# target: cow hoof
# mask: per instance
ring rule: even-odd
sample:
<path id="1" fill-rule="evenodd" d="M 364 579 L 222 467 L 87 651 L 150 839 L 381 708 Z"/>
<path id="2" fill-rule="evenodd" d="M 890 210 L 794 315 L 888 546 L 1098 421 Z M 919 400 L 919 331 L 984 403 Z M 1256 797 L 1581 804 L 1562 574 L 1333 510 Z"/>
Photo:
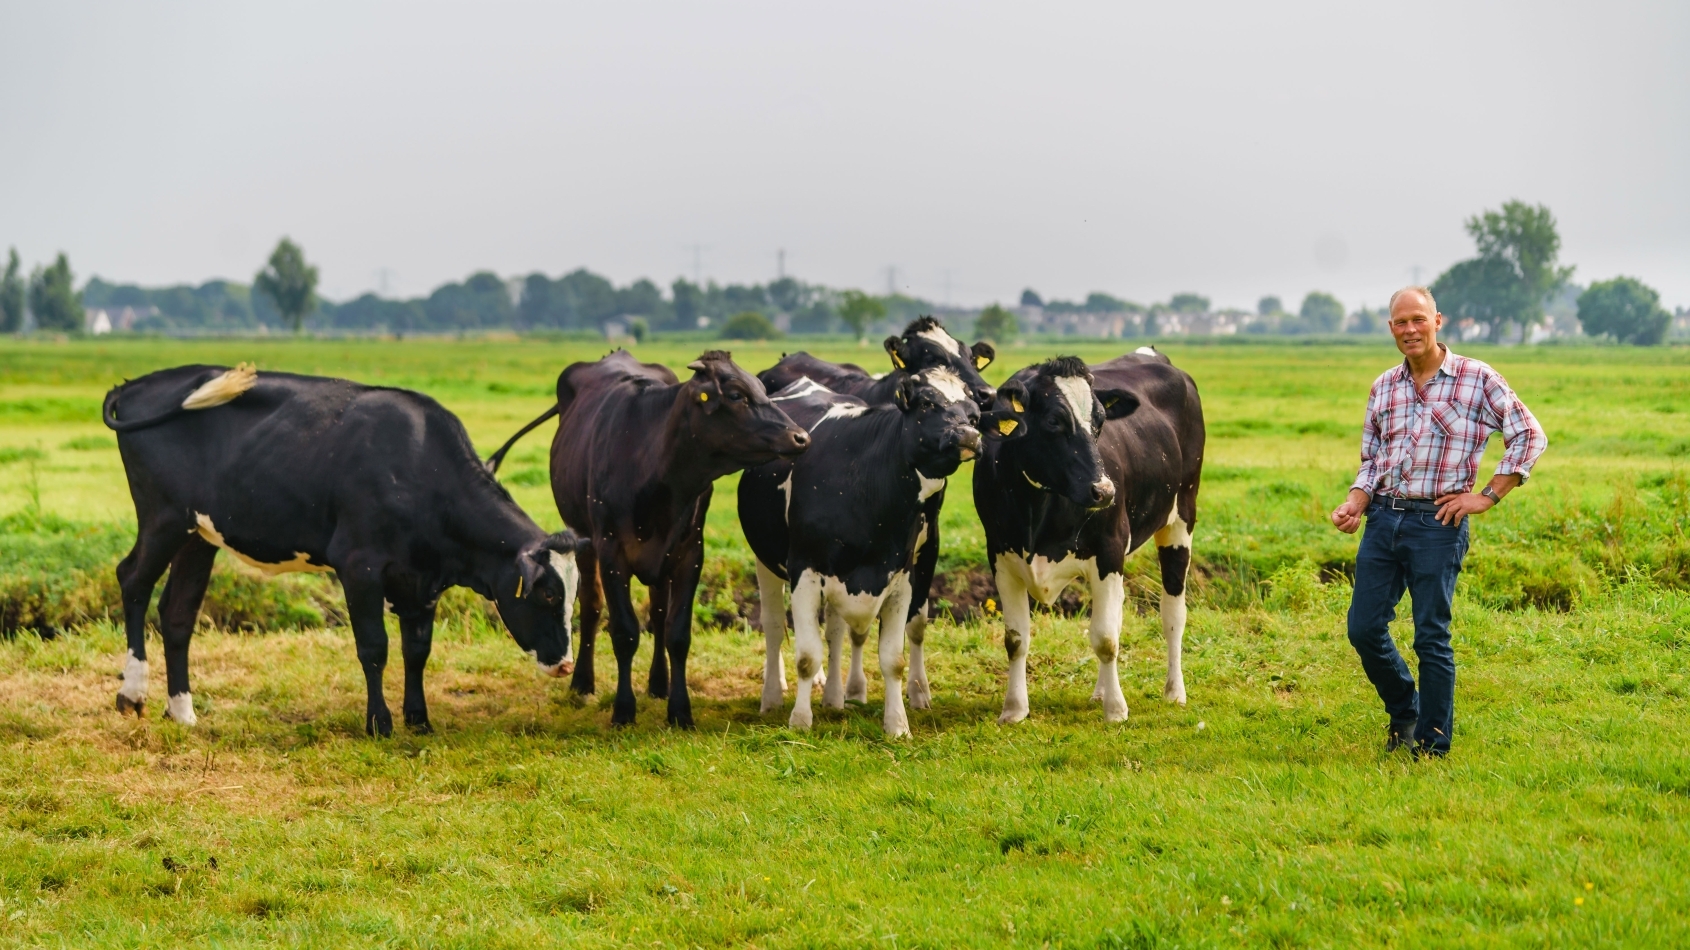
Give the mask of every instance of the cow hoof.
<path id="1" fill-rule="evenodd" d="M 1186 696 L 1183 687 L 1167 687 L 1164 691 L 1164 696 L 1165 700 L 1183 706 L 1186 704 Z"/>
<path id="2" fill-rule="evenodd" d="M 818 689 L 824 689 L 827 682 L 827 675 L 825 671 L 817 672 L 812 681 L 813 688 Z"/>
<path id="3" fill-rule="evenodd" d="M 778 693 L 773 695 L 765 695 L 762 699 L 760 709 L 760 714 L 767 714 L 781 708 L 784 703 L 784 696 Z"/>
<path id="4" fill-rule="evenodd" d="M 931 708 L 931 699 L 929 686 L 926 682 L 911 680 L 908 685 L 908 697 L 909 703 L 912 708 L 925 710 Z"/>
<path id="5" fill-rule="evenodd" d="M 1117 707 L 1113 707 L 1111 704 L 1105 703 L 1104 716 L 1105 721 L 1110 723 L 1123 722 L 1128 719 L 1128 707 L 1123 703 Z"/>
<path id="6" fill-rule="evenodd" d="M 673 727 L 685 730 L 691 730 L 695 728 L 694 720 L 689 712 L 684 714 L 670 714 L 668 717 L 669 724 Z"/>
<path id="7" fill-rule="evenodd" d="M 120 715 L 133 711 L 138 719 L 144 719 L 145 699 L 132 699 L 120 692 L 116 697 L 116 710 Z"/>
<path id="8" fill-rule="evenodd" d="M 191 693 L 185 692 L 180 694 L 172 695 L 167 698 L 165 716 L 170 719 L 185 727 L 193 727 L 197 722 L 197 717 L 194 710 Z"/>
<path id="9" fill-rule="evenodd" d="M 810 710 L 795 707 L 789 718 L 788 727 L 800 730 L 809 730 L 813 722 L 812 714 Z"/>
<path id="10" fill-rule="evenodd" d="M 999 725 L 1007 725 L 1017 723 L 1026 719 L 1029 712 L 1025 709 L 1005 709 L 998 719 Z"/>
<path id="11" fill-rule="evenodd" d="M 372 737 L 387 738 L 391 737 L 392 731 L 392 717 L 385 709 L 377 713 L 366 714 L 366 733 Z"/>
<path id="12" fill-rule="evenodd" d="M 910 731 L 906 717 L 901 714 L 895 717 L 889 716 L 884 719 L 883 724 L 884 732 L 887 738 L 906 738 L 910 736 Z"/>
<path id="13" fill-rule="evenodd" d="M 426 718 L 420 721 L 413 721 L 407 717 L 407 726 L 410 732 L 417 735 L 427 735 L 433 732 L 432 726 Z"/>
<path id="14" fill-rule="evenodd" d="M 1094 702 L 1100 702 L 1104 700 L 1104 687 L 1100 684 L 1094 688 L 1094 691 L 1090 698 Z"/>

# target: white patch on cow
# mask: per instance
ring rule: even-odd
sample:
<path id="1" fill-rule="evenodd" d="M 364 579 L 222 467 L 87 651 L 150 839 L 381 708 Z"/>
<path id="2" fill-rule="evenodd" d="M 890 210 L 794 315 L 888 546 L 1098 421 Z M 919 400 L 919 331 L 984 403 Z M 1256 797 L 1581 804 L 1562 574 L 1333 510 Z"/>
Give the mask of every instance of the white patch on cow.
<path id="1" fill-rule="evenodd" d="M 184 726 L 190 727 L 196 725 L 197 719 L 193 706 L 191 691 L 167 696 L 166 716 Z"/>
<path id="2" fill-rule="evenodd" d="M 1164 696 L 1166 700 L 1184 705 L 1186 698 L 1182 667 L 1183 632 L 1187 622 L 1187 609 L 1184 587 L 1179 595 L 1169 594 L 1166 589 L 1168 579 L 1164 578 L 1164 589 L 1160 602 L 1160 620 L 1167 651 L 1167 676 L 1165 681 Z M 1155 533 L 1154 538 L 1157 547 L 1185 548 L 1189 551 L 1192 545 L 1191 527 L 1179 518 L 1177 502 L 1171 510 L 1166 525 Z"/>
<path id="3" fill-rule="evenodd" d="M 759 625 L 765 635 L 765 665 L 763 680 L 761 712 L 768 713 L 782 706 L 786 682 L 781 648 L 785 638 L 785 583 L 759 559 L 755 561 L 759 595 Z"/>
<path id="4" fill-rule="evenodd" d="M 573 663 L 571 658 L 567 655 L 554 664 L 546 664 L 540 661 L 536 650 L 527 650 L 527 654 L 535 661 L 541 672 L 549 676 L 560 677 L 568 674 L 573 671 Z"/>
<path id="5" fill-rule="evenodd" d="M 182 409 L 197 410 L 220 406 L 237 398 L 252 388 L 256 382 L 256 370 L 252 363 L 242 363 L 201 385 L 183 400 Z"/>
<path id="6" fill-rule="evenodd" d="M 943 328 L 935 326 L 919 332 L 917 336 L 930 340 L 941 347 L 950 350 L 960 357 L 967 357 L 967 351 L 963 344 L 946 332 Z"/>
<path id="7" fill-rule="evenodd" d="M 1096 559 L 1081 559 L 1070 553 L 1058 561 L 1052 561 L 1043 555 L 1036 555 L 1029 561 L 1018 553 L 1006 552 L 999 555 L 995 568 L 998 573 L 1009 572 L 1018 578 L 1032 598 L 1045 605 L 1051 605 L 1068 585 L 1077 579 L 1090 579 L 1096 575 Z"/>
<path id="8" fill-rule="evenodd" d="M 931 692 L 924 661 L 924 646 L 928 607 L 924 608 L 906 621 L 905 639 L 909 646 L 909 666 L 906 692 L 911 708 L 928 709 L 931 705 Z"/>
<path id="9" fill-rule="evenodd" d="M 572 630 L 572 621 L 580 578 L 580 571 L 574 555 L 566 555 L 553 551 L 549 551 L 549 562 L 552 569 L 564 586 L 565 593 L 563 598 L 561 619 L 566 631 Z M 572 641 L 571 650 L 575 647 Z"/>
<path id="10" fill-rule="evenodd" d="M 1092 698 L 1102 704 L 1106 722 L 1123 722 L 1128 716 L 1127 704 L 1120 686 L 1119 669 L 1120 634 L 1124 601 L 1124 576 L 1117 572 L 1100 578 L 1094 571 L 1092 582 L 1092 601 L 1089 634 L 1090 644 L 1099 664 L 1098 677 Z"/>
<path id="11" fill-rule="evenodd" d="M 790 509 L 792 489 L 792 474 L 789 470 L 788 476 L 777 486 L 782 493 L 785 500 L 783 508 L 783 516 L 788 522 L 790 519 Z"/>
<path id="12" fill-rule="evenodd" d="M 1083 377 L 1073 376 L 1056 376 L 1054 382 L 1062 393 L 1071 409 L 1076 423 L 1089 429 L 1092 417 L 1091 410 L 1093 397 L 1091 385 Z"/>
<path id="13" fill-rule="evenodd" d="M 771 397 L 771 401 L 782 401 L 799 398 L 817 393 L 833 394 L 832 390 L 806 376 L 796 381 L 779 395 Z"/>
<path id="14" fill-rule="evenodd" d="M 944 397 L 948 404 L 959 402 L 969 398 L 966 386 L 956 374 L 947 368 L 933 368 L 922 373 L 921 377 Z"/>
<path id="15" fill-rule="evenodd" d="M 1192 541 L 1192 537 L 1189 527 L 1179 518 L 1177 503 L 1170 511 L 1164 527 L 1158 530 L 1154 535 L 1155 544 L 1159 547 L 1181 547 L 1190 548 Z"/>
<path id="16" fill-rule="evenodd" d="M 924 546 L 928 537 L 928 527 L 925 515 L 918 515 L 919 522 L 919 528 L 912 549 L 912 556 Z"/>
<path id="17" fill-rule="evenodd" d="M 1004 552 L 994 562 L 994 575 L 1005 623 L 1005 642 L 1010 668 L 1004 708 L 999 721 L 1006 724 L 1023 720 L 1029 713 L 1026 672 L 1031 630 L 1029 597 L 1050 606 L 1074 580 L 1083 580 L 1091 586 L 1092 602 L 1089 636 L 1092 649 L 1099 662 L 1099 672 L 1093 698 L 1102 702 L 1106 721 L 1121 721 L 1127 717 L 1127 706 L 1119 684 L 1119 639 L 1124 602 L 1124 578 L 1119 572 L 1101 578 L 1095 558 L 1082 559 L 1070 554 L 1055 562 L 1040 554 L 1029 560 L 1017 553 Z"/>
<path id="18" fill-rule="evenodd" d="M 917 471 L 920 486 L 918 494 L 918 500 L 923 502 L 946 486 L 947 480 L 943 478 L 933 479 L 922 475 Z"/>
<path id="19" fill-rule="evenodd" d="M 196 527 L 189 533 L 197 533 L 207 541 L 233 555 L 237 561 L 237 567 L 244 566 L 266 577 L 273 577 L 280 574 L 293 572 L 326 573 L 332 571 L 332 567 L 311 563 L 309 554 L 295 551 L 295 557 L 285 562 L 275 563 L 261 562 L 236 550 L 227 543 L 208 515 L 196 513 Z"/>
<path id="20" fill-rule="evenodd" d="M 1133 351 L 1139 355 L 1150 356 L 1154 357 L 1160 354 L 1155 350 L 1153 346 L 1142 346 Z"/>
<path id="21" fill-rule="evenodd" d="M 118 692 L 120 696 L 132 703 L 138 705 L 144 702 L 146 698 L 149 670 L 148 661 L 136 658 L 133 651 L 129 651 L 122 674 L 123 682 Z"/>
<path id="22" fill-rule="evenodd" d="M 833 405 L 811 428 L 811 433 L 829 420 L 855 418 L 865 413 L 869 410 L 866 405 L 847 403 Z"/>
<path id="23" fill-rule="evenodd" d="M 788 722 L 793 728 L 808 729 L 813 723 L 811 704 L 813 674 L 823 660 L 821 613 L 825 605 L 829 632 L 849 633 L 854 643 L 866 639 L 875 621 L 879 619 L 879 658 L 885 693 L 883 728 L 888 736 L 909 735 L 908 723 L 903 700 L 903 645 L 905 622 L 912 592 L 907 572 L 894 572 L 881 593 L 850 592 L 842 579 L 805 570 L 792 587 L 792 608 L 799 677 L 794 711 Z"/>
<path id="24" fill-rule="evenodd" d="M 881 372 L 879 373 L 871 374 L 871 379 L 877 381 L 882 379 L 886 377 L 890 373 L 886 372 Z"/>

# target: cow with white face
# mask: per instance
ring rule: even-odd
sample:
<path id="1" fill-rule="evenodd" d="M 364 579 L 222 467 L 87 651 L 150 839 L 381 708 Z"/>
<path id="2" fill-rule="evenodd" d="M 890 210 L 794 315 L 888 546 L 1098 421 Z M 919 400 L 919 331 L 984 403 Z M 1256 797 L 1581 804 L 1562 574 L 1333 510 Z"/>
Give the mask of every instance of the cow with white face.
<path id="1" fill-rule="evenodd" d="M 1146 348 L 1090 368 L 1076 357 L 1062 357 L 1019 371 L 999 388 L 993 410 L 981 417 L 986 443 L 975 469 L 973 488 L 1004 617 L 1009 680 L 1001 722 L 1017 722 L 1029 714 L 1025 665 L 1031 641 L 1030 597 L 1049 606 L 1076 579 L 1091 588 L 1090 643 L 1100 667 L 1093 699 L 1101 702 L 1108 722 L 1128 717 L 1117 668 L 1124 596 L 1124 558 L 1152 537 L 1157 544 L 1163 587 L 1160 615 L 1169 658 L 1164 698 L 1183 704 L 1186 698 L 1179 657 L 1186 615 L 1184 594 L 1205 438 L 1202 410 L 1194 381 L 1155 351 Z"/>
<path id="2" fill-rule="evenodd" d="M 770 398 L 809 432 L 813 443 L 804 455 L 747 469 L 739 485 L 739 520 L 756 557 L 766 654 L 763 709 L 766 713 L 783 703 L 783 593 L 790 583 L 798 676 L 797 696 L 789 724 L 798 729 L 812 725 L 811 693 L 821 666 L 823 638 L 821 615 L 825 607 L 829 671 L 825 681 L 824 704 L 840 709 L 847 698 L 867 699 L 861 654 L 875 620 L 879 621 L 878 658 L 885 688 L 884 730 L 891 736 L 908 734 L 903 698 L 905 625 L 912 596 L 911 571 L 931 530 L 925 506 L 962 462 L 980 450 L 979 410 L 955 375 L 941 367 L 906 376 L 889 406 L 871 406 L 856 397 L 834 393 L 814 381 L 803 378 Z M 911 638 L 909 671 L 911 704 L 925 709 L 929 696 L 920 638 Z M 838 671 L 844 635 L 853 642 L 850 678 L 842 681 Z"/>

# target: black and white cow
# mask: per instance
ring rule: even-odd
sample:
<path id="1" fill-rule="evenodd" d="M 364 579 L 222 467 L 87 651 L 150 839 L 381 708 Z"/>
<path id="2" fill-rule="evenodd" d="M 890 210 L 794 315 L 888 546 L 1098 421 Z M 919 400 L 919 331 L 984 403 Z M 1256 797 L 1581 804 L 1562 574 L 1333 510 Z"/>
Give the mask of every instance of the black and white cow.
<path id="1" fill-rule="evenodd" d="M 1019 371 L 1000 387 L 993 409 L 981 424 L 990 435 L 974 472 L 973 487 L 1004 616 L 1009 679 L 1001 722 L 1016 722 L 1028 716 L 1026 666 L 1031 637 L 1029 596 L 1050 605 L 1070 582 L 1083 579 L 1091 588 L 1090 644 L 1100 664 L 1094 700 L 1101 700 L 1107 721 L 1125 720 L 1128 711 L 1116 671 L 1124 595 L 1124 558 L 1150 538 L 1156 541 L 1162 577 L 1161 620 L 1169 658 L 1164 698 L 1183 704 L 1186 696 L 1181 669 L 1181 646 L 1186 616 L 1185 593 L 1205 437 L 1201 405 L 1193 379 L 1149 347 L 1090 368 L 1077 358 L 1063 357 Z"/>
<path id="2" fill-rule="evenodd" d="M 564 522 L 592 539 L 592 547 L 579 555 L 586 582 L 582 593 L 579 655 L 572 685 L 578 693 L 594 692 L 593 647 L 604 598 L 608 597 L 610 633 L 619 671 L 612 724 L 632 724 L 637 709 L 631 682 L 631 662 L 639 643 L 640 627 L 629 584 L 636 577 L 650 590 L 650 628 L 657 640 L 647 689 L 653 697 L 667 697 L 667 721 L 685 729 L 694 725 L 685 676 L 694 598 L 703 561 L 703 531 L 714 480 L 740 469 L 804 453 L 810 437 L 769 400 L 761 384 L 722 351 L 707 351 L 687 367 L 694 374 L 684 383 L 664 365 L 642 363 L 620 349 L 596 362 L 571 364 L 558 376 L 556 404 L 519 432 L 488 460 L 493 469 L 520 436 L 554 415 L 560 418 L 551 453 L 551 488 Z"/>
<path id="3" fill-rule="evenodd" d="M 870 406 L 860 398 L 834 393 L 812 380 L 802 379 L 770 398 L 811 433 L 811 447 L 803 456 L 751 468 L 740 478 L 739 520 L 756 557 L 766 654 L 763 711 L 781 705 L 785 674 L 779 651 L 785 633 L 782 607 L 785 583 L 791 582 L 798 685 L 790 726 L 808 729 L 812 723 L 811 692 L 821 663 L 822 635 L 819 618 L 825 607 L 829 670 L 824 689 L 824 704 L 841 709 L 846 698 L 866 699 L 861 653 L 875 618 L 880 620 L 878 651 L 886 697 L 882 723 L 888 736 L 909 734 L 902 692 L 905 623 L 912 594 L 910 573 L 930 527 L 924 505 L 959 465 L 979 452 L 978 409 L 957 377 L 944 367 L 906 375 L 888 406 Z M 911 643 L 911 701 L 919 709 L 931 702 L 919 640 Z M 850 680 L 842 683 L 839 672 L 840 647 L 846 632 L 854 645 Z"/>
<path id="4" fill-rule="evenodd" d="M 157 372 L 114 388 L 104 400 L 104 422 L 115 431 L 139 521 L 135 548 L 117 566 L 130 652 L 116 708 L 142 713 L 147 690 L 145 620 L 153 588 L 168 566 L 170 574 L 158 606 L 168 678 L 167 716 L 189 726 L 196 721 L 187 673 L 189 643 L 217 551 L 226 550 L 245 568 L 267 574 L 334 571 L 341 583 L 367 688 L 366 731 L 390 736 L 393 722 L 381 690 L 389 643 L 383 620 L 384 600 L 399 619 L 405 674 L 403 717 L 416 732 L 430 730 L 422 679 L 430 649 L 436 601 L 448 586 L 466 586 L 494 602 L 515 640 L 548 674 L 567 674 L 579 539 L 569 532 L 547 536 L 483 468 L 460 421 L 432 399 L 417 393 L 339 380 L 253 370 L 243 367 L 185 366 Z"/>
<path id="5" fill-rule="evenodd" d="M 876 378 L 855 364 L 826 362 L 802 352 L 784 356 L 778 364 L 758 374 L 769 393 L 784 390 L 805 377 L 837 393 L 859 397 L 871 405 L 891 405 L 899 388 L 911 375 L 929 370 L 947 370 L 982 411 L 989 408 L 995 391 L 979 374 L 996 358 L 993 346 L 983 340 L 968 347 L 947 332 L 941 323 L 929 315 L 908 323 L 901 335 L 887 337 L 883 344 L 894 368 Z M 939 522 L 945 496 L 943 487 L 928 498 L 923 509 L 928 532 L 909 577 L 913 589 L 905 635 L 912 645 L 912 656 L 919 657 L 930 607 L 930 591 L 941 546 Z M 925 697 L 919 693 L 927 681 L 914 675 L 920 668 L 914 668 L 909 679 L 910 701 L 919 708 L 925 708 Z"/>

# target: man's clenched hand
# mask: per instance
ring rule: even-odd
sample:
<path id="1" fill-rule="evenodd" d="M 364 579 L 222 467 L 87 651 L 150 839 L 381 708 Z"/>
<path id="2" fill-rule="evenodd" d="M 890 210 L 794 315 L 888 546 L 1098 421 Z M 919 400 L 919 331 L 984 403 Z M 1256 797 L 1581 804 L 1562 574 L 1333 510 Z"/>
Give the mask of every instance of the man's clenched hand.
<path id="1" fill-rule="evenodd" d="M 1352 488 L 1346 501 L 1337 507 L 1331 514 L 1331 520 L 1339 530 L 1349 534 L 1355 533 L 1360 526 L 1362 517 L 1370 503 L 1370 496 L 1362 490 Z"/>

